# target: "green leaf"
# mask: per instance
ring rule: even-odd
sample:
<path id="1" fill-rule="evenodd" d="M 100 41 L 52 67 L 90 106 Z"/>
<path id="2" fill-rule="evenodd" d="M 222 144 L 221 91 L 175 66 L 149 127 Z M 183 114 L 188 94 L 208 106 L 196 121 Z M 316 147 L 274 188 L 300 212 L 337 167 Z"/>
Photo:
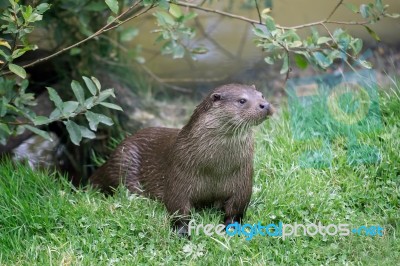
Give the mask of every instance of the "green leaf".
<path id="1" fill-rule="evenodd" d="M 334 50 L 330 51 L 327 55 L 331 61 L 334 61 L 336 59 L 346 60 L 347 56 L 345 53 L 339 50 Z"/>
<path id="2" fill-rule="evenodd" d="M 90 96 L 87 100 L 86 98 L 84 105 L 86 109 L 91 109 L 94 105 L 95 98 L 93 95 L 91 98 Z"/>
<path id="3" fill-rule="evenodd" d="M 75 112 L 79 105 L 79 103 L 75 101 L 68 101 L 63 103 L 62 114 L 67 117 L 71 116 L 71 114 Z"/>
<path id="4" fill-rule="evenodd" d="M 139 34 L 139 30 L 136 28 L 128 28 L 130 29 L 123 30 L 121 33 L 120 38 L 121 42 L 127 42 L 131 41 Z"/>
<path id="5" fill-rule="evenodd" d="M 342 3 L 344 4 L 346 8 L 355 13 L 358 13 L 359 11 L 357 6 L 351 3 Z"/>
<path id="6" fill-rule="evenodd" d="M 269 57 L 265 57 L 264 60 L 266 63 L 271 65 L 275 63 L 273 62 L 275 62 L 273 58 L 268 56 Z"/>
<path id="7" fill-rule="evenodd" d="M 70 55 L 72 56 L 77 55 L 81 53 L 81 49 L 76 47 L 72 48 L 70 51 Z"/>
<path id="8" fill-rule="evenodd" d="M 356 39 L 355 38 L 351 44 L 351 46 L 353 50 L 355 55 L 359 54 L 363 46 L 363 43 L 361 39 L 357 38 Z"/>
<path id="9" fill-rule="evenodd" d="M 106 102 L 102 102 L 99 104 L 108 108 L 116 110 L 123 111 L 123 109 L 119 106 L 115 104 Z"/>
<path id="10" fill-rule="evenodd" d="M 8 135 L 10 135 L 12 133 L 11 130 L 10 130 L 8 125 L 3 123 L 0 123 L 0 131 L 1 131 L 7 134 Z"/>
<path id="11" fill-rule="evenodd" d="M 308 64 L 308 62 L 304 55 L 298 54 L 296 54 L 294 58 L 296 64 L 299 68 L 303 70 L 307 68 Z"/>
<path id="12" fill-rule="evenodd" d="M 90 129 L 94 131 L 98 130 L 97 129 L 97 127 L 100 121 L 100 119 L 97 114 L 90 111 L 87 111 L 85 114 L 86 119 L 88 120 Z"/>
<path id="13" fill-rule="evenodd" d="M 271 34 L 269 33 L 265 33 L 261 28 L 255 27 L 253 29 L 254 34 L 259 37 L 264 38 L 270 38 L 271 36 Z"/>
<path id="14" fill-rule="evenodd" d="M 0 50 L 0 56 L 1 56 L 7 61 L 12 61 L 10 60 L 11 56 L 7 55 L 1 48 Z"/>
<path id="15" fill-rule="evenodd" d="M 372 68 L 372 63 L 368 61 L 364 60 L 358 60 L 357 62 L 362 66 L 365 68 L 370 69 Z"/>
<path id="16" fill-rule="evenodd" d="M 375 0 L 375 5 L 377 10 L 382 13 L 384 12 L 384 7 L 382 3 L 382 0 Z"/>
<path id="17" fill-rule="evenodd" d="M 367 5 L 366 4 L 362 4 L 361 6 L 360 4 L 360 12 L 363 18 L 368 18 L 370 15 L 370 7 Z"/>
<path id="18" fill-rule="evenodd" d="M 45 131 L 29 125 L 24 125 L 23 127 L 42 137 L 45 139 L 50 140 L 48 141 L 53 141 L 53 140 L 49 134 L 49 133 Z"/>
<path id="19" fill-rule="evenodd" d="M 25 79 L 26 77 L 26 73 L 25 69 L 17 65 L 10 63 L 8 67 L 10 71 L 22 78 Z"/>
<path id="20" fill-rule="evenodd" d="M 37 126 L 47 124 L 50 122 L 51 122 L 50 119 L 44 116 L 36 116 L 33 121 L 34 125 Z"/>
<path id="21" fill-rule="evenodd" d="M 89 77 L 82 76 L 83 79 L 86 85 L 90 92 L 93 96 L 96 95 L 97 90 L 96 87 L 96 86 L 91 79 L 87 78 Z"/>
<path id="22" fill-rule="evenodd" d="M 381 41 L 380 37 L 377 35 L 375 31 L 374 31 L 369 27 L 365 25 L 364 26 L 370 35 L 377 41 Z"/>
<path id="23" fill-rule="evenodd" d="M 101 85 L 98 79 L 97 78 L 92 76 L 91 78 L 95 85 L 96 85 L 96 86 L 99 93 L 101 89 Z"/>
<path id="24" fill-rule="evenodd" d="M 63 101 L 62 100 L 58 94 L 54 89 L 50 87 L 46 87 L 48 91 L 50 99 L 51 100 L 53 101 L 56 107 L 60 110 L 62 110 L 63 105 Z"/>
<path id="25" fill-rule="evenodd" d="M 25 21 L 28 22 L 29 22 L 29 19 L 32 14 L 33 8 L 30 6 L 26 6 L 26 7 L 22 9 L 22 15 Z"/>
<path id="26" fill-rule="evenodd" d="M 35 8 L 38 13 L 41 14 L 42 14 L 50 8 L 50 5 L 47 3 L 42 3 L 40 4 Z"/>
<path id="27" fill-rule="evenodd" d="M 79 144 L 82 139 L 82 135 L 81 131 L 80 126 L 71 120 L 69 120 L 65 122 L 64 123 L 69 134 L 71 140 L 75 145 L 79 146 Z"/>
<path id="28" fill-rule="evenodd" d="M 141 64 L 145 63 L 145 58 L 141 56 L 137 56 L 134 58 L 137 63 Z"/>
<path id="29" fill-rule="evenodd" d="M 172 16 L 167 13 L 162 11 L 155 12 L 155 14 L 157 18 L 158 23 L 160 26 L 173 25 L 175 24 L 175 21 Z"/>
<path id="30" fill-rule="evenodd" d="M 98 115 L 100 120 L 99 121 L 100 123 L 110 126 L 114 124 L 111 118 L 110 118 L 106 116 L 101 114 L 96 114 Z"/>
<path id="31" fill-rule="evenodd" d="M 112 23 L 115 19 L 115 17 L 113 16 L 109 16 L 107 20 L 107 24 L 108 24 Z"/>
<path id="32" fill-rule="evenodd" d="M 274 20 L 271 16 L 267 15 L 265 15 L 265 22 L 267 29 L 271 32 L 275 30 L 276 30 L 276 28 Z"/>
<path id="33" fill-rule="evenodd" d="M 73 80 L 71 83 L 71 87 L 76 98 L 81 105 L 83 105 L 85 100 L 84 91 L 81 85 L 78 81 Z"/>
<path id="34" fill-rule="evenodd" d="M 43 16 L 38 13 L 34 13 L 28 18 L 27 22 L 31 23 L 42 20 Z M 27 28 L 26 27 L 25 30 L 26 32 L 26 29 L 30 30 L 28 31 L 30 34 L 31 30 L 32 29 Z"/>
<path id="35" fill-rule="evenodd" d="M 301 39 L 298 34 L 297 34 L 295 30 L 291 29 L 289 30 L 287 30 L 283 33 L 278 35 L 278 40 L 283 40 L 287 42 L 290 42 L 301 41 Z"/>
<path id="36" fill-rule="evenodd" d="M 319 34 L 318 30 L 317 30 L 313 27 L 311 27 L 312 37 L 313 42 L 316 43 L 317 43 L 319 38 Z"/>
<path id="37" fill-rule="evenodd" d="M 158 3 L 158 7 L 159 7 L 165 10 L 168 10 L 169 8 L 170 3 L 166 0 L 159 0 Z"/>
<path id="38" fill-rule="evenodd" d="M 176 18 L 180 18 L 183 14 L 181 9 L 178 5 L 172 4 L 170 4 L 169 13 Z"/>
<path id="39" fill-rule="evenodd" d="M 101 123 L 108 125 L 113 125 L 113 121 L 108 117 L 104 115 L 96 113 L 90 112 L 92 111 L 87 111 L 85 114 L 86 117 L 89 123 L 89 126 L 91 130 L 96 131 L 97 129 L 98 124 Z"/>
<path id="40" fill-rule="evenodd" d="M 320 52 L 313 52 L 312 54 L 314 58 L 319 66 L 325 69 L 329 66 L 331 65 L 332 61 L 322 53 Z"/>
<path id="41" fill-rule="evenodd" d="M 181 45 L 180 44 L 176 45 L 173 49 L 173 59 L 182 58 L 184 57 L 185 51 L 184 47 Z"/>
<path id="42" fill-rule="evenodd" d="M 100 2 L 89 2 L 89 4 L 85 5 L 84 10 L 90 11 L 94 11 L 97 12 L 105 10 L 107 7 L 104 3 Z"/>
<path id="43" fill-rule="evenodd" d="M 400 14 L 396 13 L 392 13 L 394 14 L 385 14 L 386 17 L 389 17 L 395 19 L 400 18 Z"/>
<path id="44" fill-rule="evenodd" d="M 15 59 L 21 56 L 27 52 L 27 50 L 30 50 L 28 49 L 18 49 L 14 50 L 11 56 L 12 59 Z"/>
<path id="45" fill-rule="evenodd" d="M 119 8 L 118 1 L 116 0 L 105 0 L 105 2 L 110 9 L 113 13 L 118 14 Z"/>
<path id="46" fill-rule="evenodd" d="M 288 42 L 288 46 L 292 48 L 294 48 L 301 47 L 303 43 L 300 41 L 295 41 L 291 42 Z"/>
<path id="47" fill-rule="evenodd" d="M 0 46 L 2 46 L 7 47 L 10 51 L 12 49 L 8 42 L 5 40 L 4 39 L 0 39 Z"/>
<path id="48" fill-rule="evenodd" d="M 193 54 L 206 54 L 209 50 L 205 47 L 197 47 L 193 49 L 190 52 Z"/>
<path id="49" fill-rule="evenodd" d="M 62 115 L 60 109 L 56 109 L 54 110 L 53 110 L 49 117 L 49 119 L 54 120 L 58 120 L 61 116 Z"/>
<path id="50" fill-rule="evenodd" d="M 321 36 L 323 37 L 319 37 L 317 43 L 318 45 L 327 43 L 328 42 L 332 40 L 330 37 Z"/>
<path id="51" fill-rule="evenodd" d="M 142 0 L 142 3 L 144 7 L 146 7 L 150 5 L 154 4 L 154 0 Z"/>
<path id="52" fill-rule="evenodd" d="M 114 90 L 115 89 L 111 88 L 100 92 L 99 96 L 97 101 L 99 102 L 103 102 L 106 99 L 111 96 L 115 98 Z"/>
<path id="53" fill-rule="evenodd" d="M 6 99 L 7 98 L 3 96 L 1 101 L 0 102 L 0 117 L 4 117 L 6 115 L 7 111 L 7 105 L 9 101 Z"/>
<path id="54" fill-rule="evenodd" d="M 280 74 L 284 74 L 288 72 L 289 70 L 289 59 L 287 53 L 285 53 L 283 57 L 283 62 L 280 72 Z"/>
<path id="55" fill-rule="evenodd" d="M 197 13 L 196 13 L 192 11 L 183 16 L 182 22 L 184 22 L 194 19 L 196 16 L 197 18 Z"/>
<path id="56" fill-rule="evenodd" d="M 82 137 L 90 139 L 94 139 L 96 136 L 94 132 L 83 126 L 79 126 L 81 133 Z"/>

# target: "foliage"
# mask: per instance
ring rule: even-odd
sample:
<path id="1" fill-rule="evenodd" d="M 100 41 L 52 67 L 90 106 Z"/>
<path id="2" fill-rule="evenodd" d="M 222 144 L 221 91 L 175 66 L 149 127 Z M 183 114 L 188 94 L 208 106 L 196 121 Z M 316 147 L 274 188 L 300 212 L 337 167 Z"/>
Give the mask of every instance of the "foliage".
<path id="1" fill-rule="evenodd" d="M 336 23 L 329 20 L 333 13 L 325 21 L 313 24 L 312 26 L 323 26 L 328 36 L 321 36 L 319 31 L 311 27 L 311 35 L 303 39 L 296 33 L 297 29 L 302 27 L 285 28 L 277 26 L 273 18 L 266 13 L 262 13 L 261 17 L 265 20 L 265 27 L 254 27 L 253 32 L 258 37 L 255 42 L 258 47 L 262 47 L 268 54 L 264 60 L 269 64 L 274 64 L 278 59 L 283 61 L 281 73 L 288 73 L 290 65 L 289 58 L 289 53 L 295 54 L 295 63 L 302 69 L 306 68 L 309 63 L 321 69 L 326 69 L 337 59 L 343 60 L 347 63 L 351 59 L 357 62 L 365 68 L 371 68 L 370 63 L 365 60 L 359 59 L 358 56 L 362 49 L 363 44 L 361 39 L 355 38 L 341 28 L 337 28 L 333 33 L 325 26 L 330 23 Z M 363 25 L 375 40 L 380 40 L 376 33 L 366 25 L 376 23 L 383 17 L 399 18 L 399 14 L 391 14 L 387 12 L 388 5 L 383 5 L 381 0 L 375 0 L 375 3 L 363 4 L 358 8 L 352 4 L 348 3 L 344 5 L 354 13 L 360 14 L 365 21 L 353 23 L 349 24 Z M 346 22 L 340 22 L 337 24 L 346 24 Z"/>
<path id="2" fill-rule="evenodd" d="M 194 29 L 186 26 L 185 25 L 186 22 L 189 21 L 197 16 L 197 14 L 193 12 L 190 12 L 186 14 L 183 13 L 180 7 L 174 4 L 169 4 L 169 7 L 167 6 L 168 13 L 164 11 L 158 11 L 153 14 L 156 16 L 159 29 L 153 31 L 160 33 L 155 42 L 164 42 L 164 43 L 161 49 L 162 54 L 172 54 L 172 58 L 182 58 L 184 55 L 186 50 L 193 55 L 196 54 L 206 53 L 207 49 L 203 47 L 196 47 L 192 49 L 187 48 L 182 42 L 186 38 L 190 39 L 194 37 L 195 33 Z"/>
<path id="3" fill-rule="evenodd" d="M 245 21 L 252 24 L 257 46 L 266 51 L 265 61 L 270 64 L 274 64 L 279 60 L 283 61 L 280 73 L 289 75 L 291 54 L 295 55 L 295 63 L 301 68 L 305 68 L 310 64 L 325 70 L 337 59 L 354 60 L 365 67 L 371 67 L 368 62 L 357 57 L 362 49 L 362 41 L 350 35 L 339 27 L 333 33 L 328 29 L 327 24 L 344 25 L 356 25 L 365 27 L 374 38 L 379 38 L 369 26 L 384 17 L 398 18 L 399 14 L 388 14 L 386 5 L 380 0 L 358 7 L 340 0 L 327 19 L 293 27 L 284 27 L 277 24 L 269 14 L 272 1 L 263 1 L 266 8 L 260 12 L 257 0 L 252 4 L 246 0 L 244 8 L 256 8 L 259 15 L 259 21 L 222 11 L 209 9 L 203 6 L 181 1 L 153 0 L 117 0 L 55 1 L 51 4 L 41 3 L 34 7 L 17 0 L 9 0 L 9 5 L 2 13 L 0 18 L 3 24 L 0 28 L 0 84 L 1 88 L 0 123 L 0 140 L 3 144 L 9 136 L 21 133 L 24 128 L 47 137 L 44 131 L 36 127 L 58 120 L 64 122 L 73 142 L 77 145 L 83 136 L 93 138 L 92 132 L 83 129 L 70 119 L 84 112 L 82 100 L 87 100 L 80 94 L 80 87 L 73 81 L 71 88 L 78 101 L 58 103 L 50 118 L 36 118 L 31 106 L 35 104 L 35 96 L 27 90 L 29 83 L 25 68 L 54 57 L 69 51 L 68 63 L 72 73 L 67 73 L 70 78 L 93 72 L 94 64 L 89 62 L 96 56 L 113 61 L 123 60 L 124 56 L 119 55 L 120 43 L 130 41 L 140 33 L 134 28 L 124 28 L 124 24 L 154 9 L 158 27 L 153 31 L 158 34 L 156 41 L 163 43 L 161 52 L 174 58 L 182 58 L 187 52 L 194 58 L 196 54 L 207 53 L 206 47 L 191 47 L 187 44 L 195 34 L 195 29 L 187 25 L 198 15 L 193 11 L 183 11 L 182 7 L 209 12 Z M 28 43 L 28 35 L 38 24 L 53 34 L 52 38 L 58 47 L 53 54 L 24 65 L 16 64 L 14 60 L 22 56 L 25 52 L 36 49 L 37 45 Z M 363 21 L 332 21 L 331 18 L 341 4 L 362 17 Z M 140 46 L 130 51 L 124 51 L 140 63 L 144 63 L 144 58 L 140 56 Z M 295 32 L 301 28 L 311 28 L 311 35 L 303 39 Z M 107 36 L 106 32 L 117 29 L 115 36 Z M 322 27 L 328 36 L 323 35 L 316 27 Z M 116 107 L 109 104 L 101 103 L 105 107 Z M 87 42 L 96 38 L 96 42 Z M 55 91 L 50 89 L 51 96 Z M 52 96 L 53 102 L 57 98 Z"/>
<path id="4" fill-rule="evenodd" d="M 34 97 L 33 93 L 25 93 L 28 84 L 28 80 L 23 80 L 17 90 L 14 89 L 16 81 L 0 78 L 0 95 L 3 99 L 0 103 L 0 142 L 5 144 L 7 138 L 14 132 L 20 133 L 27 129 L 47 139 L 51 140 L 50 135 L 45 131 L 37 127 L 49 124 L 56 121 L 63 121 L 73 143 L 79 145 L 82 137 L 91 139 L 95 137 L 93 131 L 97 131 L 97 126 L 100 122 L 109 126 L 113 124 L 112 120 L 107 116 L 89 111 L 93 106 L 100 105 L 109 108 L 123 111 L 120 107 L 114 104 L 105 102 L 106 99 L 111 96 L 115 97 L 113 89 L 101 90 L 101 86 L 98 80 L 93 77 L 91 79 L 83 77 L 86 85 L 92 96 L 85 99 L 85 93 L 80 83 L 76 81 L 72 81 L 71 88 L 75 95 L 77 101 L 63 101 L 54 88 L 48 87 L 49 98 L 52 100 L 56 107 L 52 112 L 49 117 L 38 116 L 28 108 L 35 105 Z M 71 119 L 83 113 L 89 123 L 90 129 L 84 126 L 77 124 Z"/>
<path id="5" fill-rule="evenodd" d="M 324 224 L 335 223 L 347 223 L 357 226 L 378 224 L 385 228 L 384 237 L 350 236 L 344 237 L 336 236 L 292 237 L 285 239 L 256 235 L 250 242 L 241 237 L 218 236 L 208 237 L 202 233 L 190 240 L 179 238 L 171 229 L 167 212 L 160 202 L 130 194 L 123 188 L 118 189 L 114 197 L 107 197 L 90 189 L 75 189 L 61 176 L 32 171 L 28 166 L 1 161 L 0 178 L 0 264 L 9 265 L 63 264 L 80 265 L 105 264 L 130 265 L 195 265 L 236 265 L 240 261 L 255 265 L 354 265 L 397 265 L 400 258 L 399 160 L 400 139 L 398 138 L 400 98 L 398 89 L 394 92 L 380 98 L 383 122 L 387 125 L 379 135 L 360 134 L 360 138 L 366 143 L 376 145 L 382 151 L 384 160 L 377 164 L 350 166 L 346 160 L 346 145 L 344 139 L 338 139 L 332 144 L 336 154 L 332 168 L 324 169 L 303 169 L 292 160 L 310 146 L 318 143 L 293 143 L 287 109 L 273 120 L 264 123 L 258 132 L 256 141 L 254 193 L 245 218 L 245 223 L 276 223 L 281 220 L 286 223 L 310 223 L 320 221 Z M 198 224 L 221 223 L 222 214 L 213 209 L 194 211 L 194 218 Z"/>
<path id="6" fill-rule="evenodd" d="M 15 59 L 22 56 L 25 52 L 37 49 L 37 46 L 29 43 L 27 35 L 33 31 L 35 23 L 43 20 L 43 15 L 51 6 L 46 3 L 42 3 L 35 7 L 22 5 L 18 4 L 18 1 L 10 0 L 10 5 L 3 13 L 0 19 L 7 23 L 1 26 L 2 33 L 10 39 L 0 39 L 0 45 L 4 47 L 0 52 L 5 61 L 0 61 L 1 66 L 0 71 L 7 66 L 11 72 L 19 77 L 19 79 L 14 77 L 0 77 L 0 143 L 5 144 L 9 136 L 22 133 L 26 129 L 31 131 L 47 139 L 51 140 L 50 134 L 38 127 L 57 121 L 63 121 L 70 136 L 71 140 L 75 145 L 79 145 L 82 138 L 94 138 L 98 123 L 102 123 L 111 126 L 113 123 L 110 118 L 102 114 L 94 113 L 88 110 L 97 105 L 101 105 L 107 108 L 118 110 L 122 110 L 119 106 L 104 101 L 110 96 L 114 96 L 113 89 L 101 90 L 100 82 L 94 77 L 91 78 L 83 77 L 88 90 L 92 96 L 86 99 L 84 90 L 78 81 L 72 81 L 71 85 L 71 89 L 76 97 L 77 101 L 63 101 L 58 94 L 53 88 L 48 88 L 49 97 L 54 103 L 56 108 L 52 112 L 49 117 L 37 116 L 30 107 L 36 105 L 34 93 L 26 93 L 29 84 L 25 69 L 13 63 Z M 89 123 L 90 129 L 76 123 L 71 119 L 83 113 Z"/>
<path id="7" fill-rule="evenodd" d="M 34 8 L 30 5 L 26 6 L 18 4 L 18 1 L 10 0 L 10 6 L 3 13 L 0 18 L 0 19 L 6 23 L 0 27 L 2 33 L 11 35 L 14 39 L 10 42 L 5 39 L 0 38 L 0 46 L 6 47 L 5 51 L 0 49 L 0 56 L 6 61 L 0 61 L 0 72 L 8 65 L 9 70 L 20 77 L 24 79 L 26 78 L 26 70 L 12 62 L 17 58 L 21 56 L 28 51 L 37 49 L 37 46 L 29 43 L 28 38 L 28 34 L 32 32 L 34 28 L 34 23 L 42 20 L 44 11 L 45 13 L 51 6 L 47 3 L 42 3 Z"/>

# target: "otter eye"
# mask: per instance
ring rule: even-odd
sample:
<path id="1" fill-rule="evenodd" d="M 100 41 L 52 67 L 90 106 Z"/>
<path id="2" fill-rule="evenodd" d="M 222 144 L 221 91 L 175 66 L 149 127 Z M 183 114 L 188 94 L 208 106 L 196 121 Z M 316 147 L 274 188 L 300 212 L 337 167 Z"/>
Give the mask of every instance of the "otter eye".
<path id="1" fill-rule="evenodd" d="M 264 95 L 262 95 L 262 99 L 265 99 Z"/>
<path id="2" fill-rule="evenodd" d="M 241 99 L 240 98 L 239 103 L 242 104 L 246 103 L 246 99 Z"/>

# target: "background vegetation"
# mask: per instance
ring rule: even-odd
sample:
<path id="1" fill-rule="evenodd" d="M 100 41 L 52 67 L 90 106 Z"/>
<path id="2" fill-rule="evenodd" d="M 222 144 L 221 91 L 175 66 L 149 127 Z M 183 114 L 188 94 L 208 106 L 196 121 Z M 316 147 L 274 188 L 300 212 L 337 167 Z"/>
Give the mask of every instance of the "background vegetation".
<path id="1" fill-rule="evenodd" d="M 249 23 L 254 34 L 255 47 L 265 52 L 265 62 L 269 64 L 281 64 L 280 73 L 289 77 L 293 64 L 304 70 L 310 65 L 317 69 L 326 69 L 337 61 L 346 62 L 351 69 L 356 64 L 370 69 L 370 63 L 359 56 L 363 46 L 362 40 L 352 36 L 339 27 L 347 25 L 363 27 L 376 39 L 380 39 L 369 26 L 384 18 L 399 18 L 398 14 L 389 13 L 387 6 L 380 0 L 358 6 L 340 0 L 324 20 L 289 27 L 276 24 L 271 14 L 271 1 L 245 1 L 242 7 L 257 10 L 258 19 L 246 18 L 227 12 L 211 9 L 204 5 L 181 1 L 154 0 L 88 0 L 82 1 L 68 0 L 47 2 L 43 1 L 24 1 L 10 0 L 0 5 L 1 16 L 0 41 L 0 143 L 7 148 L 1 149 L 1 154 L 10 154 L 14 148 L 29 136 L 25 131 L 31 131 L 47 139 L 52 140 L 50 132 L 55 133 L 62 144 L 58 149 L 63 161 L 69 162 L 60 170 L 68 170 L 71 178 L 78 181 L 85 178 L 93 167 L 91 152 L 101 153 L 109 135 L 119 138 L 124 130 L 135 131 L 141 124 L 127 127 L 128 115 L 140 104 L 127 100 L 136 98 L 129 91 L 142 96 L 155 95 L 154 86 L 143 77 L 143 71 L 158 81 L 146 68 L 128 69 L 129 65 L 122 65 L 129 62 L 144 63 L 139 44 L 128 50 L 123 44 L 133 40 L 138 34 L 137 28 L 127 26 L 127 22 L 141 19 L 148 11 L 153 13 L 156 24 L 153 30 L 156 42 L 161 44 L 161 53 L 177 59 L 189 54 L 192 58 L 208 52 L 205 46 L 189 44 L 197 29 L 188 24 L 198 15 L 195 11 L 208 12 Z M 341 5 L 354 13 L 354 21 L 339 21 L 331 19 Z M 97 143 L 86 139 L 95 139 L 99 124 L 110 126 L 116 121 L 117 126 L 109 129 L 100 126 Z M 309 29 L 309 36 L 299 37 L 298 29 Z M 105 102 L 115 96 L 115 86 L 120 96 L 117 102 Z M 192 93 L 176 86 L 168 85 L 179 92 Z M 176 91 L 168 94 L 162 94 L 164 98 L 176 95 Z M 125 108 L 125 114 L 115 114 L 122 109 L 119 105 Z M 334 31 L 329 29 L 328 25 L 338 25 Z M 37 36 L 46 36 L 43 40 Z"/>
<path id="2" fill-rule="evenodd" d="M 285 239 L 256 236 L 251 242 L 239 237 L 196 236 L 190 240 L 178 238 L 171 230 L 168 214 L 161 203 L 129 194 L 123 187 L 111 198 L 97 192 L 71 185 L 71 179 L 76 185 L 89 174 L 94 165 L 104 161 L 102 153 L 106 153 L 122 139 L 126 131 L 133 132 L 144 124 L 134 119 L 150 115 L 135 109 L 154 110 L 154 98 L 179 100 L 180 105 L 202 91 L 191 91 L 174 84 L 164 84 L 143 65 L 142 47 L 137 43 L 128 49 L 124 45 L 135 39 L 139 33 L 135 27 L 127 26 L 129 21 L 140 20 L 146 13 L 153 13 L 155 39 L 161 46 L 160 53 L 175 58 L 194 57 L 210 52 L 203 45 L 190 45 L 197 29 L 191 24 L 198 11 L 238 20 L 251 25 L 255 40 L 254 49 L 260 49 L 266 54 L 261 58 L 267 64 L 278 65 L 280 74 L 289 79 L 293 65 L 303 70 L 310 67 L 323 72 L 338 62 L 348 69 L 372 67 L 362 56 L 363 42 L 341 28 L 350 25 L 363 27 L 375 40 L 380 38 L 370 27 L 384 18 L 398 19 L 399 15 L 388 12 L 388 7 L 379 0 L 357 6 L 340 0 L 326 18 L 306 24 L 289 27 L 277 24 L 270 11 L 271 1 L 243 1 L 243 8 L 257 9 L 257 18 L 242 17 L 226 11 L 211 9 L 205 5 L 182 1 L 122 0 L 58 0 L 49 2 L 34 0 L 11 0 L 0 2 L 0 198 L 0 265 L 102 264 L 112 265 L 153 264 L 240 264 L 371 264 L 396 265 L 400 259 L 400 198 L 399 117 L 400 99 L 399 84 L 394 76 L 386 77 L 393 81 L 390 88 L 379 88 L 383 130 L 361 133 L 356 137 L 363 143 L 376 146 L 382 154 L 377 163 L 349 165 L 347 159 L 349 144 L 344 136 L 339 136 L 330 144 L 334 154 L 331 168 L 303 168 L 296 160 L 304 151 L 321 147 L 321 140 L 299 141 L 293 139 L 286 99 L 279 99 L 283 109 L 270 121 L 263 124 L 257 134 L 254 193 L 246 218 L 249 223 L 298 222 L 349 223 L 355 226 L 378 224 L 386 229 L 383 237 L 352 236 L 346 237 L 300 237 Z M 34 171 L 27 165 L 9 160 L 14 148 L 27 138 L 28 130 L 45 138 L 57 136 L 61 144 L 55 149 L 68 164 L 58 167 L 69 175 L 51 170 Z M 197 223 L 219 223 L 222 215 L 214 209 L 194 212 Z M 334 13 L 341 5 L 354 13 L 354 21 L 333 21 Z M 303 36 L 297 32 L 301 29 L 308 33 Z"/>
<path id="3" fill-rule="evenodd" d="M 256 236 L 250 242 L 241 237 L 218 236 L 208 237 L 204 235 L 193 236 L 191 240 L 180 238 L 170 229 L 170 221 L 163 204 L 131 194 L 121 187 L 113 197 L 107 197 L 90 189 L 85 190 L 77 189 L 56 173 L 32 171 L 29 167 L 5 160 L 0 169 L 0 212 L 0 264 L 11 265 L 59 265 L 168 265 L 172 264 L 187 265 L 319 265 L 323 264 L 366 265 L 397 265 L 400 258 L 400 183 L 399 152 L 400 144 L 398 130 L 400 123 L 397 113 L 400 107 L 400 93 L 398 88 L 388 94 L 381 93 L 380 103 L 385 126 L 380 133 L 359 136 L 369 144 L 377 146 L 382 153 L 382 162 L 375 164 L 350 166 L 346 159 L 346 140 L 339 138 L 332 144 L 336 155 L 331 168 L 322 169 L 300 168 L 293 160 L 309 147 L 309 143 L 294 142 L 290 133 L 288 113 L 285 109 L 282 114 L 263 124 L 257 135 L 257 146 L 255 166 L 255 190 L 244 222 L 253 223 L 260 221 L 264 224 L 281 222 L 288 223 L 348 223 L 354 226 L 379 225 L 384 228 L 384 237 L 375 237 L 351 235 L 346 237 L 332 236 L 299 237 L 286 239 Z M 214 209 L 194 212 L 196 223 L 220 223 L 223 215 Z M 319 145 L 317 141 L 311 145 L 315 147 Z"/>

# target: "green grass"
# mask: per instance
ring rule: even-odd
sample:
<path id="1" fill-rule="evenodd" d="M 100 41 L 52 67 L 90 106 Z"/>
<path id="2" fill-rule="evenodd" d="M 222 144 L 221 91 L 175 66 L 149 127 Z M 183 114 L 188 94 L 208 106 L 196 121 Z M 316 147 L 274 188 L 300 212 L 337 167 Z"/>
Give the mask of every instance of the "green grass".
<path id="1" fill-rule="evenodd" d="M 319 222 L 326 224 L 348 223 L 355 226 L 380 224 L 386 231 L 383 237 L 351 236 L 318 236 L 312 237 L 300 236 L 286 239 L 256 236 L 250 242 L 241 237 L 217 236 L 209 237 L 205 235 L 193 236 L 191 240 L 179 238 L 170 229 L 170 221 L 164 206 L 158 202 L 130 194 L 121 187 L 113 197 L 106 197 L 98 192 L 73 188 L 65 179 L 56 174 L 33 171 L 21 164 L 14 165 L 8 160 L 3 161 L 0 166 L 0 265 L 224 265 L 323 265 L 327 264 L 350 265 L 398 265 L 400 258 L 400 124 L 400 98 L 395 93 L 381 94 L 380 101 L 383 127 L 379 132 L 371 132 L 357 136 L 364 143 L 377 146 L 381 153 L 381 162 L 373 164 L 349 165 L 347 161 L 347 139 L 340 136 L 331 141 L 332 163 L 330 168 L 301 168 L 297 160 L 305 150 L 319 148 L 321 140 L 299 141 L 292 139 L 289 117 L 286 111 L 264 124 L 257 134 L 254 193 L 244 221 L 250 223 L 306 223 Z M 208 209 L 194 212 L 195 222 L 218 224 L 222 218 L 220 212 Z"/>

